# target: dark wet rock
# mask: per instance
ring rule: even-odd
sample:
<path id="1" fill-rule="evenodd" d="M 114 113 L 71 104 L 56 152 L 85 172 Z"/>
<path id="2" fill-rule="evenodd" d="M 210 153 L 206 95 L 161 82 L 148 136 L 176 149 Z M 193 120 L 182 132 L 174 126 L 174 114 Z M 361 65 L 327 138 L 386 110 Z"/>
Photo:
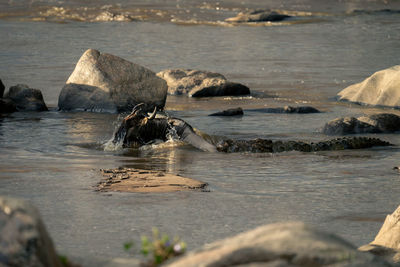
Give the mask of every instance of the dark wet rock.
<path id="1" fill-rule="evenodd" d="M 362 251 L 367 251 L 373 254 L 384 257 L 387 259 L 396 263 L 400 263 L 400 206 L 391 214 L 386 216 L 384 223 L 378 233 L 374 240 L 369 244 L 363 246 L 358 249 Z"/>
<path id="2" fill-rule="evenodd" d="M 372 133 L 391 133 L 395 132 L 400 131 L 400 117 L 394 114 L 384 113 L 368 116 L 364 116 L 357 118 L 352 117 L 338 118 L 333 120 L 329 122 L 323 127 L 322 132 L 328 135 L 344 135 L 349 134 Z"/>
<path id="3" fill-rule="evenodd" d="M 14 102 L 18 111 L 47 111 L 48 109 L 44 101 L 43 96 L 40 90 L 38 89 L 29 88 L 29 86 L 22 84 L 18 84 L 18 85 L 10 87 L 8 92 L 5 94 L 4 99 L 9 99 Z"/>
<path id="4" fill-rule="evenodd" d="M 236 108 L 224 110 L 223 111 L 210 114 L 208 115 L 211 116 L 240 116 L 244 114 L 242 108 L 238 107 L 239 108 Z"/>
<path id="5" fill-rule="evenodd" d="M 186 69 L 169 69 L 157 73 L 157 75 L 165 80 L 168 85 L 168 93 L 172 95 L 179 95 L 186 94 L 191 97 L 203 97 L 224 96 L 249 95 L 251 90 L 247 87 L 241 84 L 228 81 L 222 74 L 205 71 Z"/>
<path id="6" fill-rule="evenodd" d="M 395 14 L 400 14 L 400 10 L 390 9 L 371 10 L 366 10 L 356 9 L 351 12 L 351 14 L 357 15 L 368 14 L 372 15 L 379 14 L 388 14 L 386 15 Z"/>
<path id="7" fill-rule="evenodd" d="M 148 111 L 152 110 L 156 106 L 159 110 L 164 108 L 167 92 L 167 85 L 164 80 L 156 76 L 154 72 L 143 67 L 125 60 L 114 55 L 103 53 L 93 49 L 89 49 L 82 55 L 75 68 L 62 90 L 59 97 L 58 105 L 61 110 L 75 110 L 101 112 L 121 112 L 130 111 L 136 105 L 140 103 L 146 103 L 142 108 Z"/>
<path id="8" fill-rule="evenodd" d="M 309 106 L 298 106 L 300 107 L 284 106 L 286 107 L 270 108 L 248 109 L 245 110 L 247 111 L 255 112 L 270 113 L 293 113 L 302 114 L 315 113 L 319 113 L 321 112 L 317 109 L 313 107 Z"/>
<path id="9" fill-rule="evenodd" d="M 0 266 L 14 266 L 61 267 L 62 265 L 54 248 L 52 240 L 48 234 L 36 208 L 24 201 L 6 197 L 0 197 Z"/>
<path id="10" fill-rule="evenodd" d="M 371 254 L 358 251 L 354 246 L 336 235 L 324 232 L 300 222 L 285 222 L 281 223 L 270 224 L 206 245 L 199 249 L 182 256 L 165 266 L 174 267 L 211 266 L 215 267 L 230 266 L 331 266 L 377 266 L 392 266 L 391 264 L 378 257 Z"/>
<path id="11" fill-rule="evenodd" d="M 289 151 L 311 152 L 320 151 L 328 151 L 350 149 L 358 149 L 369 148 L 377 146 L 392 146 L 390 143 L 376 138 L 358 137 L 354 137 L 352 138 L 340 138 L 314 143 L 308 143 L 300 141 L 276 141 L 268 139 L 240 140 L 234 140 L 230 139 L 220 142 L 217 146 L 217 150 L 221 152 L 225 152 L 229 153 L 238 152 L 265 153 L 273 153 Z"/>
<path id="12" fill-rule="evenodd" d="M 0 114 L 5 113 L 9 113 L 16 112 L 17 110 L 15 103 L 10 99 L 6 98 L 0 98 Z"/>
<path id="13" fill-rule="evenodd" d="M 349 86 L 338 93 L 338 100 L 354 102 L 360 104 L 364 104 L 378 106 L 400 107 L 400 64 L 377 72 L 363 81 L 359 83 Z"/>
<path id="14" fill-rule="evenodd" d="M 240 22 L 238 23 L 247 22 L 277 22 L 290 18 L 291 16 L 284 14 L 279 13 L 275 11 L 267 10 L 252 10 L 254 11 L 246 12 L 241 12 L 235 17 L 225 19 L 226 22 Z"/>
<path id="15" fill-rule="evenodd" d="M 3 98 L 3 94 L 4 94 L 5 87 L 1 79 L 0 80 L 0 98 Z"/>

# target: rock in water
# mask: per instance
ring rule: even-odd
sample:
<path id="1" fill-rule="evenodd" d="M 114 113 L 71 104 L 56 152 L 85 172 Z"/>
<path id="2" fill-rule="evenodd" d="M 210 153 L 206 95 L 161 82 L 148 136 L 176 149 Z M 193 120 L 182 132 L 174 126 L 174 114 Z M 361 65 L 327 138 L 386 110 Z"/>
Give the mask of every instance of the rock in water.
<path id="1" fill-rule="evenodd" d="M 329 135 L 344 135 L 349 134 L 372 133 L 390 133 L 400 131 L 400 117 L 394 114 L 384 113 L 380 114 L 376 114 L 369 116 L 364 116 L 357 118 L 352 117 L 338 118 L 326 123 L 322 130 L 323 133 Z"/>
<path id="2" fill-rule="evenodd" d="M 134 106 L 140 103 L 144 103 L 143 109 L 149 111 L 153 110 L 156 105 L 159 110 L 164 108 L 167 92 L 167 85 L 164 80 L 156 76 L 154 72 L 143 67 L 125 60 L 114 55 L 103 53 L 93 49 L 89 49 L 82 55 L 75 68 L 62 90 L 59 97 L 58 105 L 61 110 L 78 110 L 100 112 L 120 112 L 131 111 Z"/>
<path id="3" fill-rule="evenodd" d="M 18 85 L 10 87 L 9 91 L 6 94 L 4 98 L 12 100 L 15 104 L 18 111 L 47 111 L 48 109 L 44 101 L 41 91 L 38 89 L 29 88 L 29 86 L 22 84 L 18 84 Z"/>
<path id="4" fill-rule="evenodd" d="M 396 210 L 391 214 L 386 216 L 384 223 L 381 228 L 374 240 L 369 244 L 363 246 L 358 249 L 364 251 L 368 251 L 374 254 L 378 255 L 383 256 L 395 262 L 400 262 L 400 206 L 398 206 Z"/>
<path id="5" fill-rule="evenodd" d="M 215 267 L 230 266 L 355 266 L 391 266 L 390 264 L 372 254 L 360 252 L 352 245 L 336 235 L 323 232 L 299 222 L 287 222 L 266 225 L 232 237 L 206 245 L 202 248 L 178 258 L 166 266 L 172 267 L 211 266 Z"/>
<path id="6" fill-rule="evenodd" d="M 169 69 L 157 73 L 157 75 L 165 80 L 168 85 L 168 93 L 172 95 L 179 95 L 186 94 L 191 97 L 201 97 L 224 96 L 246 95 L 250 94 L 249 88 L 241 84 L 228 81 L 222 74 L 205 71 L 186 69 Z"/>
<path id="7" fill-rule="evenodd" d="M 5 87 L 1 79 L 0 80 L 0 98 L 3 98 L 3 94 L 4 94 Z"/>
<path id="8" fill-rule="evenodd" d="M 339 100 L 345 100 L 349 101 L 363 104 L 379 106 L 400 107 L 400 65 L 397 65 L 390 68 L 379 71 L 374 74 L 363 81 L 359 83 L 350 86 L 338 93 Z"/>
<path id="9" fill-rule="evenodd" d="M 17 109 L 15 103 L 11 100 L 7 98 L 0 98 L 0 114 L 5 113 L 11 113 L 17 111 Z"/>
<path id="10" fill-rule="evenodd" d="M 55 250 L 51 239 L 48 234 L 36 208 L 24 201 L 5 197 L 0 197 L 0 266 L 14 266 L 61 267 L 62 265 Z"/>
<path id="11" fill-rule="evenodd" d="M 319 113 L 321 112 L 317 109 L 313 107 L 309 106 L 300 106 L 296 107 L 290 106 L 283 106 L 285 107 L 271 108 L 264 108 L 250 109 L 246 109 L 246 111 L 258 112 L 267 113 L 279 113 L 298 114 L 304 114 L 315 113 Z"/>
<path id="12" fill-rule="evenodd" d="M 239 108 L 235 108 L 224 110 L 223 111 L 210 114 L 208 115 L 211 116 L 242 116 L 244 113 L 242 108 L 238 107 Z"/>
<path id="13" fill-rule="evenodd" d="M 267 10 L 252 10 L 254 11 L 246 12 L 241 12 L 235 17 L 225 19 L 226 22 L 233 22 L 237 23 L 250 22 L 277 22 L 290 18 L 291 16 L 285 14 L 281 14 L 275 11 Z"/>

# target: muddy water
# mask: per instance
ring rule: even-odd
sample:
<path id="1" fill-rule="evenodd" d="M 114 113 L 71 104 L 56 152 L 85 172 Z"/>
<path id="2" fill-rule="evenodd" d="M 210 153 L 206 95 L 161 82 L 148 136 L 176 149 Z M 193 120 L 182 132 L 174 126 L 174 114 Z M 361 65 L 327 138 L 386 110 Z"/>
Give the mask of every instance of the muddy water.
<path id="1" fill-rule="evenodd" d="M 29 1 L 29 7 L 16 0 L 1 4 L 2 16 L 0 23 L 0 77 L 7 86 L 23 82 L 41 90 L 52 111 L 44 113 L 17 113 L 0 117 L 0 194 L 24 198 L 38 206 L 59 251 L 90 266 L 109 257 L 126 256 L 121 245 L 132 238 L 138 245 L 141 233 L 149 234 L 154 226 L 167 233 L 180 235 L 191 248 L 267 223 L 289 220 L 301 220 L 342 236 L 358 246 L 372 240 L 386 215 L 399 205 L 400 177 L 392 168 L 399 164 L 400 151 L 398 147 L 336 152 L 261 154 L 228 154 L 203 152 L 189 146 L 171 146 L 140 150 L 105 151 L 103 146 L 110 138 L 120 117 L 114 114 L 66 113 L 56 111 L 58 94 L 80 56 L 89 47 L 117 55 L 156 71 L 178 67 L 210 70 L 222 73 L 232 80 L 248 85 L 252 91 L 251 97 L 191 99 L 184 97 L 168 97 L 166 109 L 169 114 L 182 118 L 195 127 L 211 135 L 233 138 L 253 138 L 292 139 L 309 141 L 327 139 L 317 131 L 329 120 L 341 116 L 377 113 L 383 110 L 335 102 L 335 94 L 348 85 L 359 81 L 378 70 L 398 64 L 400 19 L 399 14 L 385 12 L 354 14 L 345 14 L 354 9 L 371 9 L 396 8 L 396 2 L 385 4 L 379 1 L 347 1 L 322 5 L 307 1 L 285 1 L 279 6 L 275 3 L 226 1 L 204 4 L 203 9 L 186 1 L 158 1 L 129 3 L 108 7 L 115 12 L 138 10 L 138 14 L 165 11 L 161 20 L 152 15 L 135 22 L 93 22 L 39 15 L 44 9 L 58 7 L 78 11 L 94 5 L 91 1 Z M 208 182 L 210 193 L 190 192 L 163 194 L 98 193 L 92 189 L 101 178 L 99 168 L 114 168 L 119 166 L 168 171 Z M 215 23 L 247 7 L 267 7 L 312 12 L 315 20 L 304 23 L 226 27 Z M 325 112 L 318 114 L 296 115 L 249 112 L 238 118 L 223 118 L 207 117 L 209 113 L 228 107 L 256 108 L 267 107 L 281 107 L 288 104 L 313 106 Z M 400 146 L 400 137 L 394 134 L 378 136 Z M 197 19 L 208 23 L 174 23 L 172 15 L 184 21 Z"/>

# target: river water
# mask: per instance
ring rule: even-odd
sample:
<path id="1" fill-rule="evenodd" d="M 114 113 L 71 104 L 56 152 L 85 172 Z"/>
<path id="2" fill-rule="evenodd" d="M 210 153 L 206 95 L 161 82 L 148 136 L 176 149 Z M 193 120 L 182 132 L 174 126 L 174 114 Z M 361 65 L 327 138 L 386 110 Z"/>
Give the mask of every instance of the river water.
<path id="1" fill-rule="evenodd" d="M 225 0 L 218 2 L 176 1 L 126 1 L 122 4 L 108 1 L 9 1 L 0 3 L 0 77 L 7 87 L 21 82 L 42 90 L 50 111 L 41 113 L 17 113 L 0 116 L 0 195 L 19 197 L 30 201 L 38 207 L 59 252 L 89 267 L 109 258 L 127 256 L 122 247 L 124 242 L 133 240 L 138 250 L 141 234 L 151 234 L 151 227 L 158 227 L 162 232 L 181 236 L 191 249 L 263 224 L 291 220 L 300 220 L 341 236 L 358 246 L 373 240 L 385 217 L 399 205 L 400 177 L 392 168 L 399 165 L 399 147 L 334 152 L 259 154 L 238 153 L 232 154 L 202 152 L 190 146 L 164 147 L 140 150 L 104 151 L 103 144 L 110 139 L 121 117 L 115 114 L 77 113 L 58 112 L 56 107 L 60 91 L 82 53 L 89 47 L 113 54 L 149 68 L 156 72 L 168 68 L 192 68 L 219 72 L 234 81 L 248 85 L 252 91 L 251 97 L 225 97 L 198 99 L 168 96 L 166 109 L 169 114 L 182 118 L 195 127 L 211 135 L 233 138 L 263 138 L 312 141 L 329 139 L 318 131 L 329 120 L 343 116 L 357 116 L 385 111 L 400 114 L 397 110 L 372 108 L 334 101 L 335 95 L 346 86 L 360 81 L 378 70 L 399 64 L 400 46 L 400 14 L 395 12 L 351 12 L 356 9 L 365 10 L 398 9 L 400 4 L 395 1 L 309 1 L 245 1 Z M 187 192 L 160 194 L 126 193 L 100 193 L 93 190 L 101 178 L 99 169 L 122 166 L 165 171 L 208 182 L 210 192 Z M 277 8 L 303 15 L 288 23 L 230 26 L 220 21 L 246 8 Z M 243 117 L 222 118 L 208 117 L 209 113 L 232 107 L 253 108 L 280 107 L 287 105 L 312 105 L 324 112 L 317 114 L 267 114 L 247 111 Z M 93 17 L 104 11 L 127 12 L 139 20 L 130 22 L 93 22 Z M 400 136 L 393 134 L 375 136 L 400 146 Z"/>

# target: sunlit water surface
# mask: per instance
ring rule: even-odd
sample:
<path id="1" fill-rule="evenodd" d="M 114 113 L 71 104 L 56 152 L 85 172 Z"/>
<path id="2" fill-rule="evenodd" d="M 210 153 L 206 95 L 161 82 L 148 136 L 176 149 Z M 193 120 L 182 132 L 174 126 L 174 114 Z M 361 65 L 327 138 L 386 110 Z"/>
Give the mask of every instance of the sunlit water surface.
<path id="1" fill-rule="evenodd" d="M 399 206 L 400 176 L 391 169 L 399 164 L 400 151 L 398 147 L 348 151 L 311 153 L 247 154 L 207 153 L 189 146 L 163 147 L 156 149 L 105 151 L 104 144 L 109 140 L 122 117 L 114 114 L 68 113 L 56 111 L 59 92 L 81 54 L 89 47 L 114 54 L 157 71 L 168 68 L 192 68 L 220 72 L 232 80 L 248 85 L 253 92 L 251 97 L 192 99 L 181 97 L 168 97 L 166 109 L 169 114 L 184 119 L 193 126 L 211 135 L 233 138 L 264 138 L 312 141 L 329 139 L 318 131 L 328 121 L 337 117 L 376 113 L 382 110 L 335 102 L 334 97 L 338 91 L 353 83 L 358 82 L 378 70 L 399 64 L 400 18 L 398 14 L 364 14 L 355 16 L 326 16 L 322 21 L 285 26 L 255 27 L 244 26 L 228 27 L 202 25 L 186 26 L 163 22 L 99 23 L 78 22 L 56 23 L 9 20 L 0 21 L 0 77 L 7 86 L 22 83 L 41 89 L 52 111 L 41 113 L 16 113 L 0 117 L 0 194 L 28 199 L 38 207 L 59 251 L 88 266 L 111 257 L 126 256 L 121 244 L 132 239 L 139 246 L 140 234 L 150 234 L 152 226 L 164 232 L 181 236 L 191 249 L 263 224 L 291 220 L 301 220 L 342 236 L 357 246 L 372 241 L 386 215 Z M 160 194 L 120 193 L 100 193 L 93 190 L 102 177 L 98 169 L 122 166 L 166 171 L 208 182 L 210 192 L 187 192 Z M 212 112 L 231 107 L 254 108 L 283 106 L 288 105 L 311 105 L 325 112 L 317 114 L 266 114 L 246 111 L 243 117 L 221 118 L 206 116 Z M 400 146 L 400 137 L 395 134 L 378 136 Z M 387 112 L 400 113 L 388 108 Z"/>

